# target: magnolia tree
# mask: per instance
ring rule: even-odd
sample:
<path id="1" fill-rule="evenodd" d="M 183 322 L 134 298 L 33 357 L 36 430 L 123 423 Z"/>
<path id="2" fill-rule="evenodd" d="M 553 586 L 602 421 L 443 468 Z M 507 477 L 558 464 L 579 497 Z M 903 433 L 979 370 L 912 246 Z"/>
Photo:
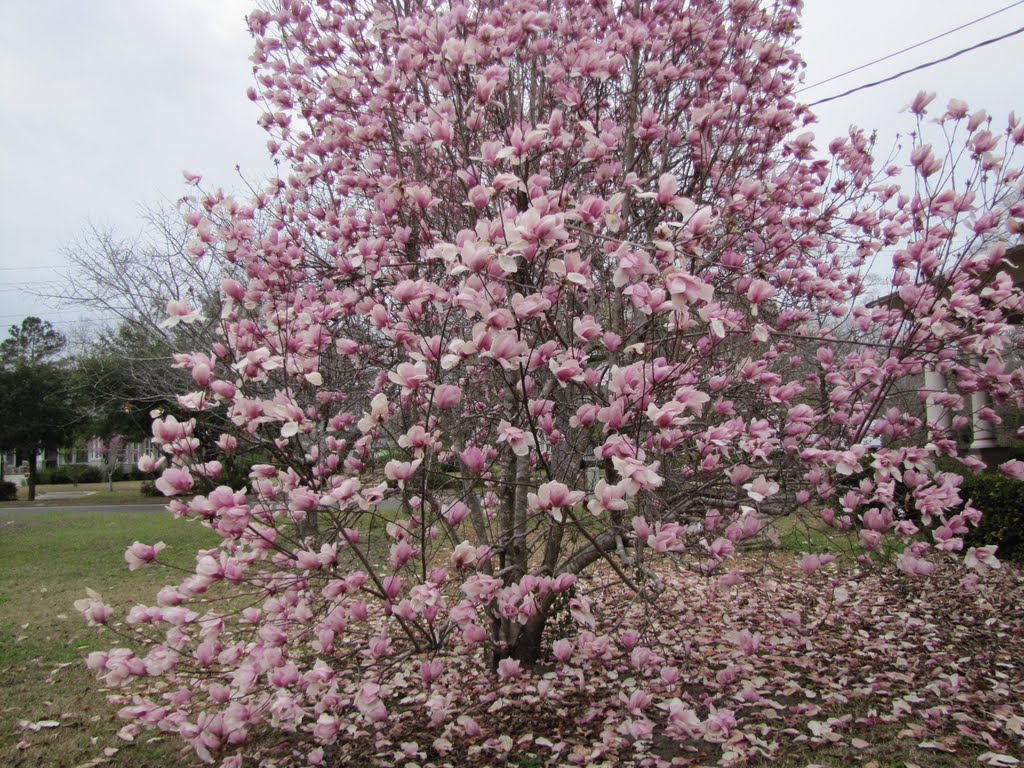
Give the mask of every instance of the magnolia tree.
<path id="1" fill-rule="evenodd" d="M 937 146 L 924 143 L 925 93 L 909 106 L 919 124 L 908 166 L 875 167 L 870 140 L 857 129 L 821 148 L 808 128 L 815 118 L 792 94 L 802 66 L 794 49 L 799 2 L 683 2 L 337 3 L 282 0 L 250 15 L 257 83 L 250 93 L 288 175 L 248 202 L 197 192 L 188 211 L 195 259 L 228 262 L 243 279 L 224 280 L 219 342 L 176 357 L 197 385 L 178 399 L 185 409 L 220 411 L 229 427 L 214 443 L 199 440 L 190 421 L 158 418 L 152 432 L 164 455 L 143 460 L 165 495 L 188 495 L 199 481 L 216 483 L 224 453 L 259 455 L 246 484 L 170 502 L 172 512 L 208 526 L 224 540 L 197 556 L 194 573 L 128 614 L 118 631 L 149 639 L 148 654 L 119 649 L 90 656 L 89 665 L 111 685 L 126 687 L 124 717 L 183 736 L 207 759 L 269 732 L 318 747 L 304 757 L 318 763 L 346 738 L 385 731 L 396 710 L 417 709 L 439 734 L 471 738 L 480 728 L 453 705 L 466 664 L 478 664 L 499 686 L 544 665 L 603 659 L 613 645 L 594 619 L 615 600 L 635 607 L 620 646 L 668 686 L 678 678 L 657 646 L 651 616 L 678 609 L 687 573 L 723 589 L 750 577 L 744 546 L 787 516 L 814 517 L 856 542 L 862 572 L 889 559 L 907 575 L 923 577 L 964 549 L 962 537 L 980 515 L 958 495 L 959 476 L 937 466 L 981 466 L 956 443 L 980 393 L 998 403 L 1020 397 L 1024 377 L 1006 364 L 1015 347 L 1008 323 L 1023 302 L 1002 261 L 1024 225 L 1020 177 L 1010 157 L 1024 138 L 1024 123 L 1011 116 L 1005 133 L 957 100 L 937 112 Z M 673 736 L 723 740 L 729 718 L 696 713 L 666 693 L 661 703 Z M 890 299 L 871 308 L 859 301 L 868 269 L 888 269 Z M 136 542 L 125 555 L 132 569 L 157 560 L 160 547 Z M 79 604 L 91 621 L 113 625 L 110 610 L 97 595 Z M 198 321 L 200 310 L 172 300 L 168 325 Z M 978 572 L 997 565 L 990 548 L 965 558 Z M 808 576 L 831 558 L 809 553 L 796 561 Z M 925 389 L 924 373 L 943 373 L 946 390 Z M 274 223 L 264 235 L 252 226 L 257 211 Z M 737 641 L 747 651 L 760 641 L 748 632 Z M 651 704 L 629 696 L 630 713 Z M 494 701 L 484 687 L 473 707 Z"/>
<path id="2" fill-rule="evenodd" d="M 114 473 L 124 464 L 125 446 L 124 436 L 115 433 L 108 439 L 96 438 L 96 444 L 97 452 L 99 456 L 101 470 L 108 482 L 108 490 L 112 491 Z"/>

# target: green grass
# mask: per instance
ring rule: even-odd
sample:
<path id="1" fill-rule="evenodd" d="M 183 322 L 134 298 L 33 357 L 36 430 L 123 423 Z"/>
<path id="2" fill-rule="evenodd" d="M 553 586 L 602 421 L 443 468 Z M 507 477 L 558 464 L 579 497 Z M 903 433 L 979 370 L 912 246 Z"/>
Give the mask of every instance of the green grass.
<path id="1" fill-rule="evenodd" d="M 779 546 L 781 550 L 795 554 L 804 552 L 818 554 L 834 551 L 836 546 L 835 540 L 836 536 L 835 531 L 824 523 L 819 516 L 808 513 L 792 513 L 777 520 L 773 524 L 779 536 Z"/>
<path id="2" fill-rule="evenodd" d="M 6 513 L 0 512 L 0 766 L 78 766 L 103 756 L 103 748 L 119 749 L 104 765 L 173 768 L 195 764 L 190 755 L 181 755 L 179 743 L 161 739 L 134 745 L 121 741 L 114 735 L 123 723 L 116 718 L 116 709 L 106 703 L 99 684 L 83 666 L 86 653 L 120 644 L 114 635 L 87 627 L 72 606 L 88 586 L 100 592 L 113 605 L 121 607 L 151 600 L 162 584 L 177 581 L 176 574 L 157 567 L 128 573 L 123 557 L 124 549 L 137 539 L 150 544 L 162 539 L 168 546 L 161 559 L 188 568 L 197 549 L 214 545 L 217 539 L 206 529 L 161 512 L 96 514 L 83 512 Z M 58 720 L 61 726 L 32 732 L 19 726 L 19 721 L 37 722 L 43 720 Z"/>
<path id="3" fill-rule="evenodd" d="M 64 492 L 88 493 L 88 495 L 72 499 L 63 499 L 58 502 L 62 507 L 86 504 L 129 503 L 157 502 L 161 499 L 142 495 L 140 491 L 141 481 L 135 480 L 113 482 L 113 490 L 110 490 L 106 482 L 97 483 L 57 484 L 38 485 L 36 489 L 37 498 L 45 493 Z M 22 506 L 27 502 L 28 494 L 27 486 L 21 485 L 18 489 L 17 501 L 0 503 L 0 512 L 4 507 Z"/>

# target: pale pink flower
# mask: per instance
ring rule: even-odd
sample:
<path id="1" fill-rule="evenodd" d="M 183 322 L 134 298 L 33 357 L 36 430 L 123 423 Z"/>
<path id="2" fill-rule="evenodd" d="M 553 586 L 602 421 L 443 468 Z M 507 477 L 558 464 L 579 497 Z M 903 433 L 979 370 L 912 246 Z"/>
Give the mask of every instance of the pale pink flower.
<path id="1" fill-rule="evenodd" d="M 111 608 L 104 603 L 101 595 L 97 592 L 89 588 L 86 588 L 87 598 L 76 600 L 72 606 L 83 615 L 90 626 L 97 626 L 106 624 L 112 614 Z"/>
<path id="2" fill-rule="evenodd" d="M 528 493 L 528 503 L 531 509 L 538 511 L 545 511 L 550 513 L 554 519 L 560 522 L 562 518 L 562 508 L 570 508 L 583 501 L 587 494 L 582 491 L 572 491 L 565 485 L 555 480 L 541 485 L 536 494 Z"/>
<path id="3" fill-rule="evenodd" d="M 157 489 L 166 496 L 172 496 L 189 491 L 193 486 L 194 482 L 192 477 L 187 471 L 172 467 L 164 470 L 160 478 L 157 479 L 154 484 Z"/>
<path id="4" fill-rule="evenodd" d="M 180 324 L 190 324 L 198 320 L 204 319 L 200 313 L 191 309 L 187 301 L 172 299 L 168 301 L 166 306 L 168 317 L 159 323 L 159 327 L 164 328 L 172 328 Z"/>
<path id="5" fill-rule="evenodd" d="M 504 658 L 499 661 L 498 668 L 498 675 L 499 679 L 506 682 L 517 678 L 522 674 L 521 663 L 518 659 Z"/>
<path id="6" fill-rule="evenodd" d="M 535 447 L 536 443 L 533 434 L 517 427 L 512 426 L 509 422 L 502 420 L 498 426 L 498 442 L 503 442 L 508 444 L 517 456 L 527 456 L 531 448 Z"/>
<path id="7" fill-rule="evenodd" d="M 933 92 L 919 91 L 911 102 L 902 109 L 910 111 L 916 115 L 920 116 L 925 114 L 926 108 L 935 97 L 937 95 Z"/>
<path id="8" fill-rule="evenodd" d="M 128 565 L 129 570 L 136 570 L 152 562 L 166 546 L 162 541 L 152 546 L 143 544 L 136 540 L 125 552 L 124 558 Z"/>
<path id="9" fill-rule="evenodd" d="M 751 483 L 744 484 L 743 487 L 746 490 L 749 497 L 756 502 L 760 502 L 764 500 L 768 497 L 777 494 L 780 488 L 779 484 L 774 481 L 770 481 L 762 474 Z"/>
<path id="10" fill-rule="evenodd" d="M 995 553 L 998 546 L 992 545 L 982 547 L 973 547 L 969 548 L 964 560 L 964 564 L 968 567 L 982 574 L 986 573 L 989 569 L 997 569 L 1001 568 L 1001 562 L 996 558 Z"/>

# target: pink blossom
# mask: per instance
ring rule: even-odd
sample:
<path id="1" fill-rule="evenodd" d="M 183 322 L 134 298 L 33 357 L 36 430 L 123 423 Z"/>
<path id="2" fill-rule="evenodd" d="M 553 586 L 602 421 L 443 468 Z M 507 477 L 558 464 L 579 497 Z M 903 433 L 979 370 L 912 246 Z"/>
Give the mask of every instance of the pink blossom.
<path id="1" fill-rule="evenodd" d="M 360 688 L 354 700 L 356 707 L 366 720 L 371 723 L 379 723 L 388 719 L 388 712 L 379 695 L 381 690 L 380 686 L 372 683 L 367 683 Z"/>
<path id="2" fill-rule="evenodd" d="M 86 587 L 88 597 L 84 599 L 79 599 L 74 602 L 74 608 L 82 614 L 90 626 L 96 626 L 106 624 L 112 614 L 111 608 L 103 603 L 102 596 L 97 592 Z"/>
<path id="3" fill-rule="evenodd" d="M 391 460 L 385 465 L 384 474 L 387 479 L 398 483 L 399 488 L 404 488 L 406 482 L 412 478 L 422 463 L 422 459 L 415 459 L 414 461 L 408 462 L 402 462 L 395 460 Z"/>
<path id="4" fill-rule="evenodd" d="M 588 503 L 588 508 L 592 514 L 599 515 L 607 511 L 614 512 L 623 512 L 629 507 L 625 499 L 627 488 L 621 485 L 610 485 L 603 479 L 599 479 L 595 485 L 593 498 Z"/>
<path id="5" fill-rule="evenodd" d="M 1012 479 L 1020 481 L 1024 479 L 1024 462 L 1017 460 L 1012 460 L 1000 464 L 998 468 L 1001 473 Z"/>
<path id="6" fill-rule="evenodd" d="M 388 377 L 392 382 L 401 386 L 404 394 L 406 394 L 419 388 L 427 377 L 426 367 L 424 363 L 420 362 L 416 363 L 402 363 L 398 365 L 395 371 L 389 372 Z"/>
<path id="7" fill-rule="evenodd" d="M 533 510 L 549 512 L 555 520 L 562 521 L 562 508 L 570 508 L 582 502 L 586 495 L 584 491 L 571 491 L 568 487 L 561 483 L 554 481 L 540 485 L 537 494 L 528 494 L 528 503 Z"/>
<path id="8" fill-rule="evenodd" d="M 137 464 L 140 471 L 146 473 L 155 473 L 164 463 L 165 457 L 156 458 L 147 454 L 140 457 Z"/>
<path id="9" fill-rule="evenodd" d="M 936 94 L 932 92 L 919 91 L 911 103 L 904 108 L 909 110 L 916 115 L 921 116 L 925 113 L 927 105 L 934 99 Z"/>
<path id="10" fill-rule="evenodd" d="M 453 408 L 460 402 L 462 394 L 461 388 L 457 386 L 444 384 L 446 385 L 440 385 L 435 389 L 434 400 L 436 406 L 444 411 Z"/>
<path id="11" fill-rule="evenodd" d="M 188 231 L 179 243 L 197 261 L 163 322 L 187 391 L 164 393 L 176 416 L 152 412 L 155 455 L 140 463 L 168 496 L 171 513 L 209 528 L 219 542 L 197 552 L 194 567 L 116 626 L 140 652 L 115 649 L 87 661 L 104 685 L 122 687 L 130 739 L 149 728 L 192 745 L 201 761 L 302 763 L 504 761 L 519 750 L 551 763 L 659 762 L 658 754 L 728 765 L 805 740 L 828 742 L 853 722 L 824 709 L 849 696 L 840 673 L 817 701 L 776 711 L 807 680 L 784 664 L 787 653 L 840 659 L 841 634 L 854 627 L 897 718 L 957 722 L 978 678 L 951 663 L 913 680 L 891 673 L 893 636 L 938 640 L 928 588 L 874 600 L 875 571 L 894 558 L 904 578 L 930 576 L 956 560 L 980 514 L 950 463 L 981 468 L 955 438 L 976 421 L 998 424 L 997 404 L 1019 402 L 1024 385 L 1011 326 L 1024 311 L 1024 293 L 1008 267 L 1024 229 L 1019 156 L 1024 122 L 1011 114 L 1000 131 L 985 112 L 952 100 L 938 123 L 923 120 L 931 94 L 912 100 L 907 149 L 881 165 L 869 133 L 853 128 L 820 150 L 798 87 L 799 2 L 535 3 L 341 3 L 265 2 L 247 18 L 255 39 L 253 99 L 281 174 L 236 196 L 194 187 L 180 203 Z M 851 567 L 821 573 L 831 554 L 799 554 L 787 574 L 759 567 L 791 512 L 803 509 L 822 537 L 861 543 Z M 503 732 L 529 708 L 581 717 L 582 745 Z M 957 588 L 971 610 L 984 609 L 992 584 L 968 576 Z M 91 623 L 112 623 L 110 608 L 93 592 L 77 606 Z M 156 560 L 161 545 L 132 544 L 125 556 L 131 569 Z M 991 546 L 962 557 L 977 575 L 999 566 Z M 527 674 L 527 658 L 550 650 L 553 667 Z M 1009 699 L 995 686 L 982 703 L 997 716 Z M 897 559 L 885 544 L 890 532 L 912 545 Z M 881 299 L 867 302 L 869 271 L 882 278 Z M 198 310 L 220 299 L 217 322 L 201 322 Z M 211 486 L 237 471 L 248 487 Z M 1024 462 L 1006 462 L 1003 474 L 1024 479 Z M 974 730 L 1001 739 L 999 718 Z M 385 727 L 392 700 L 403 722 Z"/>
<path id="12" fill-rule="evenodd" d="M 642 489 L 652 489 L 662 486 L 663 478 L 657 473 L 661 462 L 655 462 L 650 465 L 646 465 L 636 459 L 613 456 L 612 460 L 614 468 L 622 478 L 620 485 L 624 486 L 627 495 L 634 495 Z"/>
<path id="13" fill-rule="evenodd" d="M 187 492 L 193 487 L 194 481 L 192 477 L 187 471 L 171 467 L 163 470 L 162 476 L 155 481 L 155 487 L 167 496 L 171 496 Z"/>
<path id="14" fill-rule="evenodd" d="M 760 475 L 751 483 L 744 484 L 743 488 L 747 491 L 747 495 L 756 502 L 761 502 L 766 498 L 779 492 L 779 486 L 776 482 L 767 480 L 764 475 Z"/>
<path id="15" fill-rule="evenodd" d="M 567 662 L 572 655 L 574 650 L 573 645 L 569 640 L 563 638 L 554 642 L 552 646 L 552 652 L 556 660 L 563 664 Z"/>
<path id="16" fill-rule="evenodd" d="M 136 570 L 152 562 L 166 546 L 163 541 L 151 546 L 135 541 L 125 552 L 124 558 L 128 565 L 129 570 Z"/>
<path id="17" fill-rule="evenodd" d="M 514 679 L 518 677 L 522 674 L 521 663 L 518 659 L 504 658 L 499 661 L 498 666 L 498 675 L 499 679 L 506 682 Z"/>
<path id="18" fill-rule="evenodd" d="M 964 564 L 968 567 L 982 574 L 992 569 L 997 569 L 1001 568 L 1001 562 L 996 558 L 995 554 L 997 547 L 993 545 L 982 547 L 970 547 L 964 559 Z"/>
<path id="19" fill-rule="evenodd" d="M 694 711 L 684 705 L 680 699 L 674 698 L 667 702 L 669 731 L 678 738 L 689 739 L 697 737 L 702 731 L 702 725 L 700 719 Z"/>
<path id="20" fill-rule="evenodd" d="M 501 421 L 498 427 L 498 442 L 503 442 L 508 444 L 517 456 L 525 456 L 529 454 L 531 448 L 535 446 L 536 442 L 532 434 L 521 429 L 513 426 L 506 421 Z"/>
<path id="21" fill-rule="evenodd" d="M 800 568 L 808 577 L 816 571 L 823 565 L 821 558 L 819 556 L 812 553 L 805 553 L 800 560 Z"/>
<path id="22" fill-rule="evenodd" d="M 159 323 L 160 328 L 172 328 L 180 324 L 190 324 L 203 318 L 199 312 L 192 310 L 189 306 L 187 301 L 172 299 L 168 301 L 166 306 L 168 317 Z"/>
<path id="23" fill-rule="evenodd" d="M 901 570 L 908 575 L 913 576 L 927 576 L 931 574 L 935 567 L 933 563 L 917 556 L 908 549 L 896 559 Z"/>
<path id="24" fill-rule="evenodd" d="M 450 558 L 452 564 L 459 568 L 466 568 L 472 565 L 476 562 L 476 549 L 469 541 L 463 541 L 454 549 Z"/>

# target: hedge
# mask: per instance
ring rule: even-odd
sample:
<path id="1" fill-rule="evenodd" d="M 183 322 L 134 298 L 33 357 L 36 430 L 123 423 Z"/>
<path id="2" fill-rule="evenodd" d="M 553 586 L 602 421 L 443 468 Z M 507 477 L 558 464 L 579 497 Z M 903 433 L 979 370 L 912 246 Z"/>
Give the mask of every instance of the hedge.
<path id="1" fill-rule="evenodd" d="M 983 512 L 983 516 L 979 526 L 965 537 L 966 546 L 998 545 L 997 556 L 1001 559 L 1024 564 L 1024 482 L 1015 481 L 996 473 L 988 472 L 965 477 L 961 489 L 962 498 L 971 499 L 975 507 Z"/>
<path id="2" fill-rule="evenodd" d="M 37 483 L 41 485 L 48 484 L 101 483 L 107 480 L 104 470 L 96 465 L 86 464 L 68 464 L 60 466 L 39 468 L 37 475 Z M 114 481 L 142 479 L 146 476 L 134 467 L 119 468 L 114 469 L 113 476 Z"/>
<path id="3" fill-rule="evenodd" d="M 0 484 L 0 501 L 12 501 L 17 499 L 17 487 L 15 483 L 8 481 L 2 481 Z"/>
<path id="4" fill-rule="evenodd" d="M 90 483 L 98 483 L 104 480 L 101 470 L 97 467 L 85 464 L 69 464 L 56 467 L 42 467 L 37 470 L 37 484 L 43 485 L 56 484 Z"/>

